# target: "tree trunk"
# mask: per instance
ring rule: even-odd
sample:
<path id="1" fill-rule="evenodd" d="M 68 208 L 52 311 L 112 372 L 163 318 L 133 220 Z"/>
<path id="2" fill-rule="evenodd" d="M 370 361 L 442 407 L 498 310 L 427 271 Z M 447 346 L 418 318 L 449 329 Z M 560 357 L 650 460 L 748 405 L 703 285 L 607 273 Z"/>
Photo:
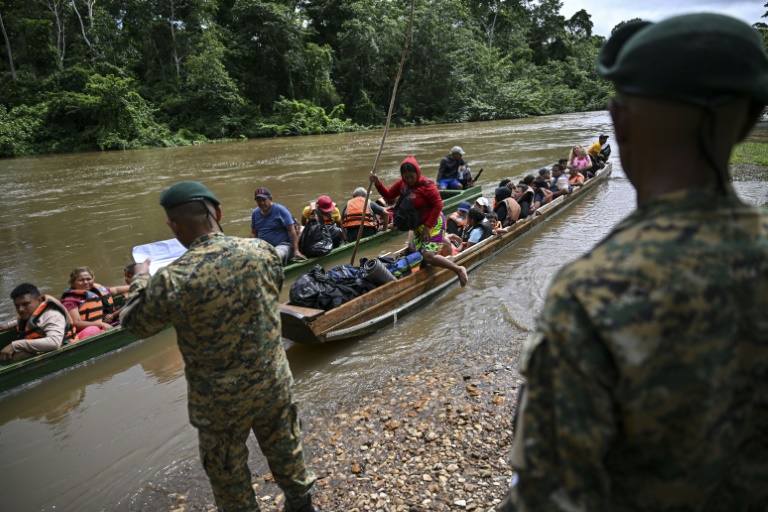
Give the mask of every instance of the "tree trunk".
<path id="1" fill-rule="evenodd" d="M 56 46 L 59 53 L 58 60 L 58 66 L 60 70 L 64 69 L 64 62 L 66 46 L 65 35 L 65 27 L 63 23 L 62 16 L 63 15 L 62 6 L 64 0 L 40 0 L 41 3 L 50 10 L 53 15 L 56 28 Z"/>
<path id="2" fill-rule="evenodd" d="M 13 60 L 12 52 L 9 39 L 3 22 L 2 15 L 0 12 L 0 28 L 2 31 L 7 51 L 9 63 L 13 80 L 15 81 L 17 79 Z"/>
<path id="3" fill-rule="evenodd" d="M 76 0 L 71 0 L 72 7 L 78 18 L 81 28 L 82 35 L 89 49 L 91 56 L 92 61 L 95 61 L 95 56 L 94 49 L 86 34 L 85 27 L 81 16 L 76 6 Z"/>
<path id="4" fill-rule="evenodd" d="M 169 23 L 171 32 L 172 40 L 172 51 L 175 67 L 177 77 L 181 76 L 180 75 L 180 58 L 178 57 L 174 26 L 175 10 L 174 0 L 170 0 L 170 14 Z"/>

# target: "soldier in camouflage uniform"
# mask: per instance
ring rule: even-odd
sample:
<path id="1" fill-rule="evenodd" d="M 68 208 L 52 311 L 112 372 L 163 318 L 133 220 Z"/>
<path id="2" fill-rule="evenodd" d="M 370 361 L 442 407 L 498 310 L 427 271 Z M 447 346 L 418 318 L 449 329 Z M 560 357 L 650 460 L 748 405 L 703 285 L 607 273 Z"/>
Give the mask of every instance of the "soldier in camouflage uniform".
<path id="1" fill-rule="evenodd" d="M 596 248 L 561 271 L 554 279 L 535 334 L 524 348 L 521 367 L 527 380 L 520 402 L 511 460 L 515 473 L 511 490 L 499 511 L 694 511 L 768 511 L 768 248 L 768 214 L 739 201 L 733 190 L 726 170 L 732 148 L 748 134 L 768 101 L 768 61 L 759 34 L 742 22 L 712 13 L 676 17 L 657 24 L 633 23 L 617 31 L 601 51 L 597 71 L 615 84 L 617 94 L 610 107 L 625 173 L 637 191 L 638 209 L 622 222 Z M 649 151 L 661 141 L 668 142 L 662 155 Z"/>
<path id="2" fill-rule="evenodd" d="M 179 348 L 183 356 L 188 387 L 188 405 L 190 421 L 198 430 L 201 461 L 211 483 L 219 511 L 259 511 L 251 484 L 246 441 L 252 429 L 277 483 L 285 493 L 288 511 L 315 511 L 310 502 L 310 490 L 316 478 L 305 464 L 296 407 L 292 394 L 293 378 L 282 346 L 278 301 L 283 281 L 282 265 L 274 248 L 264 241 L 224 236 L 219 225 L 221 210 L 214 194 L 199 182 L 179 182 L 164 191 L 160 201 L 166 212 L 169 226 L 178 240 L 190 250 L 149 279 L 147 261 L 136 266 L 128 303 L 121 316 L 122 325 L 137 336 L 145 337 L 158 333 L 169 321 L 176 329 Z"/>

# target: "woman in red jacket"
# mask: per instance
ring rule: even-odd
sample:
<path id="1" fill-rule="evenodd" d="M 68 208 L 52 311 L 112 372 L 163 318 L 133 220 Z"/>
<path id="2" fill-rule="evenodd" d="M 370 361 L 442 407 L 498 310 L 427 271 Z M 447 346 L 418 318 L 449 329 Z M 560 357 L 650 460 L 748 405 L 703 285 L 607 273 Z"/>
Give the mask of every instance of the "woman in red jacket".
<path id="1" fill-rule="evenodd" d="M 422 253 L 423 261 L 429 265 L 449 269 L 456 273 L 462 287 L 466 285 L 468 279 L 466 269 L 450 260 L 437 254 L 442 245 L 445 226 L 445 219 L 441 212 L 443 205 L 439 190 L 434 182 L 426 178 L 422 177 L 419 165 L 413 156 L 408 156 L 400 166 L 401 178 L 395 182 L 393 186 L 388 188 L 383 185 L 377 176 L 372 173 L 370 179 L 375 185 L 380 194 L 388 201 L 393 201 L 403 194 L 408 194 L 414 206 L 420 213 L 419 226 L 412 231 L 413 243 L 413 249 Z"/>

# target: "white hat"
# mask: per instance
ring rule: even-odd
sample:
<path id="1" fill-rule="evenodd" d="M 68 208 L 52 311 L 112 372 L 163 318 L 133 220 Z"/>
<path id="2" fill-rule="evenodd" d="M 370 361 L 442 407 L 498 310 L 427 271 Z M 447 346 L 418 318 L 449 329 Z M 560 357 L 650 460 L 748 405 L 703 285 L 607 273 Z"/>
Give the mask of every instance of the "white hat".
<path id="1" fill-rule="evenodd" d="M 476 204 L 478 204 L 485 207 L 489 207 L 490 205 L 490 203 L 488 199 L 484 197 L 481 197 L 476 200 Z"/>
<path id="2" fill-rule="evenodd" d="M 451 154 L 458 153 L 462 155 L 466 154 L 465 153 L 460 146 L 456 146 L 451 149 Z"/>

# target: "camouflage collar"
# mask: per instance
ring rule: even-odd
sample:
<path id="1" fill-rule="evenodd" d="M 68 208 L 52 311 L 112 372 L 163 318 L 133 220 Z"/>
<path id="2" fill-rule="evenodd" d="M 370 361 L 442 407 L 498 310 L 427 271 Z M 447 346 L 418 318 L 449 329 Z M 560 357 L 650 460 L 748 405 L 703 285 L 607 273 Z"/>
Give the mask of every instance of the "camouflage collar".
<path id="1" fill-rule="evenodd" d="M 621 231 L 642 220 L 655 217 L 671 217 L 695 211 L 710 211 L 714 208 L 732 206 L 743 206 L 744 204 L 735 193 L 732 184 L 727 184 L 725 195 L 716 185 L 697 188 L 691 188 L 663 195 L 645 202 L 615 227 L 613 233 Z"/>
<path id="2" fill-rule="evenodd" d="M 212 232 L 201 236 L 194 240 L 188 249 L 192 250 L 191 249 L 199 245 L 205 244 L 205 243 L 214 238 L 220 236 L 226 236 L 221 232 Z"/>

